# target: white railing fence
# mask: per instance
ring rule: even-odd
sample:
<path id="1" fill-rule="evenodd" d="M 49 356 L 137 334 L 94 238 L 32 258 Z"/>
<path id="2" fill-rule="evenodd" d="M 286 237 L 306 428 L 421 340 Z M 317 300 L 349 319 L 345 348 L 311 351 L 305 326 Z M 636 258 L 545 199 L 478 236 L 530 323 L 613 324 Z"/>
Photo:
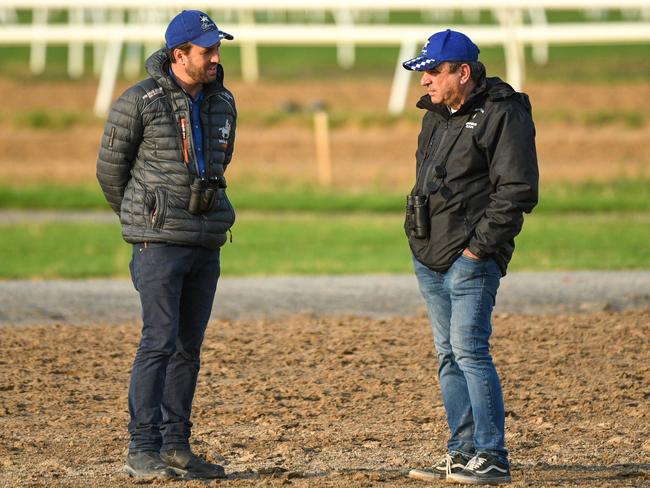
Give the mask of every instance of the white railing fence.
<path id="1" fill-rule="evenodd" d="M 243 78 L 251 82 L 259 78 L 257 45 L 337 45 L 339 64 L 345 68 L 355 63 L 355 45 L 400 46 L 388 107 L 391 113 L 401 113 L 405 104 L 411 73 L 401 68 L 401 61 L 413 56 L 431 33 L 448 28 L 464 31 L 480 46 L 503 46 L 506 60 L 506 78 L 516 89 L 523 87 L 525 72 L 524 46 L 533 45 L 533 61 L 543 64 L 548 61 L 548 44 L 650 43 L 650 0 L 480 0 L 464 0 L 461 10 L 455 0 L 313 0 L 309 2 L 291 0 L 239 0 L 227 10 L 215 8 L 215 1 L 200 0 L 185 2 L 177 0 L 0 0 L 0 45 L 31 45 L 30 67 L 33 73 L 43 73 L 46 65 L 46 48 L 48 44 L 68 45 L 68 73 L 73 78 L 83 75 L 84 44 L 93 44 L 93 70 L 100 78 L 95 107 L 96 115 L 105 115 L 110 105 L 124 50 L 124 71 L 127 76 L 136 76 L 141 70 L 141 45 L 145 43 L 145 53 L 150 53 L 162 45 L 164 31 L 170 18 L 184 8 L 202 9 L 212 14 L 220 27 L 234 35 L 241 48 Z M 547 10 L 582 10 L 598 20 L 575 23 L 548 23 Z M 435 24 L 388 24 L 388 13 L 394 11 L 418 11 Z M 481 11 L 491 11 L 499 23 L 488 25 L 479 23 Z M 604 15 L 611 10 L 621 11 L 623 21 L 607 22 Z M 448 25 L 455 12 L 461 12 L 465 23 L 461 25 Z M 31 23 L 20 23 L 17 13 L 30 12 Z M 67 22 L 54 21 L 62 12 L 66 14 Z M 326 23 L 329 13 L 334 22 Z"/>

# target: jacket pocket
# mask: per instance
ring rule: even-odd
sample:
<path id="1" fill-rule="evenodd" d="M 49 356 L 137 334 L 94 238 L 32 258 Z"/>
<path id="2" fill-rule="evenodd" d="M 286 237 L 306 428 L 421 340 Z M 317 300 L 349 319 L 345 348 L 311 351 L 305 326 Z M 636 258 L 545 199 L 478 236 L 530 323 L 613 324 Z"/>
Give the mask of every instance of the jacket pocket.
<path id="1" fill-rule="evenodd" d="M 430 232 L 429 237 L 425 239 L 409 238 L 409 244 L 413 253 L 420 262 L 437 271 L 445 271 L 454 261 L 467 244 L 470 234 L 464 209 L 462 202 L 456 202 L 444 208 L 437 209 L 430 204 Z"/>
<path id="2" fill-rule="evenodd" d="M 158 187 L 155 190 L 154 206 L 150 217 L 151 228 L 155 230 L 159 230 L 163 228 L 166 219 L 168 207 L 168 196 L 167 192 L 164 188 Z"/>
<path id="3" fill-rule="evenodd" d="M 230 223 L 231 227 L 234 224 L 235 220 L 235 211 L 228 197 L 225 189 L 220 189 L 219 192 L 220 192 L 220 196 L 223 200 L 223 205 L 225 209 L 229 212 L 230 216 Z"/>

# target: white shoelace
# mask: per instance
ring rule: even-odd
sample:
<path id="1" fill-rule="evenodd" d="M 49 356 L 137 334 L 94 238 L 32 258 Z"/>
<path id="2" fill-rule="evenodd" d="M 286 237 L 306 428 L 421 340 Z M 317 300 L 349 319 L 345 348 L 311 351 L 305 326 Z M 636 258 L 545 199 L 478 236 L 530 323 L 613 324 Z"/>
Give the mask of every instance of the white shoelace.
<path id="1" fill-rule="evenodd" d="M 472 471 L 478 470 L 487 460 L 486 458 L 482 458 L 478 456 L 474 456 L 467 464 L 465 468 L 466 469 Z"/>

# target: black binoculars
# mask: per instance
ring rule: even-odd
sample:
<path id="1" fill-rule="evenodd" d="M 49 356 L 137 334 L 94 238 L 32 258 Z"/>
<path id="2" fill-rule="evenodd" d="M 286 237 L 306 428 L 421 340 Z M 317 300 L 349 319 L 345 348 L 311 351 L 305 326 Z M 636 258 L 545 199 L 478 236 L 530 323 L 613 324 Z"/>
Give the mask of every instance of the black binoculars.
<path id="1" fill-rule="evenodd" d="M 199 215 L 208 212 L 212 209 L 215 202 L 218 198 L 219 190 L 227 187 L 224 175 L 208 178 L 195 178 L 190 187 L 191 193 L 188 207 L 188 211 L 194 215 Z"/>
<path id="2" fill-rule="evenodd" d="M 407 197 L 406 214 L 407 222 L 410 233 L 411 236 L 420 239 L 428 238 L 430 233 L 430 220 L 429 215 L 428 200 L 427 196 L 415 195 L 408 195 Z"/>

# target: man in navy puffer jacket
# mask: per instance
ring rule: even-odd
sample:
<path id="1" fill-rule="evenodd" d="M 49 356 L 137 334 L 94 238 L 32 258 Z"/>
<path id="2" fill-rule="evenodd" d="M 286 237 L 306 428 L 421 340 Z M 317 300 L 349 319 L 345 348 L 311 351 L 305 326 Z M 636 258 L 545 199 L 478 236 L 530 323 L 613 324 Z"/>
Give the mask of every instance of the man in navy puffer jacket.
<path id="1" fill-rule="evenodd" d="M 200 363 L 200 349 L 211 311 L 220 271 L 220 248 L 226 241 L 226 235 L 235 220 L 234 211 L 226 195 L 224 172 L 232 157 L 237 113 L 233 96 L 224 86 L 219 51 L 222 39 L 234 38 L 219 29 L 206 13 L 190 10 L 180 13 L 171 21 L 165 34 L 166 46 L 147 59 L 146 68 L 151 77 L 128 89 L 114 104 L 107 120 L 97 162 L 97 177 L 110 206 L 120 217 L 123 238 L 134 246 L 130 269 L 134 285 L 140 295 L 143 312 L 143 329 L 132 370 L 129 392 L 130 442 L 125 471 L 135 477 L 223 478 L 225 474 L 222 467 L 205 461 L 190 450 L 191 410 Z"/>

